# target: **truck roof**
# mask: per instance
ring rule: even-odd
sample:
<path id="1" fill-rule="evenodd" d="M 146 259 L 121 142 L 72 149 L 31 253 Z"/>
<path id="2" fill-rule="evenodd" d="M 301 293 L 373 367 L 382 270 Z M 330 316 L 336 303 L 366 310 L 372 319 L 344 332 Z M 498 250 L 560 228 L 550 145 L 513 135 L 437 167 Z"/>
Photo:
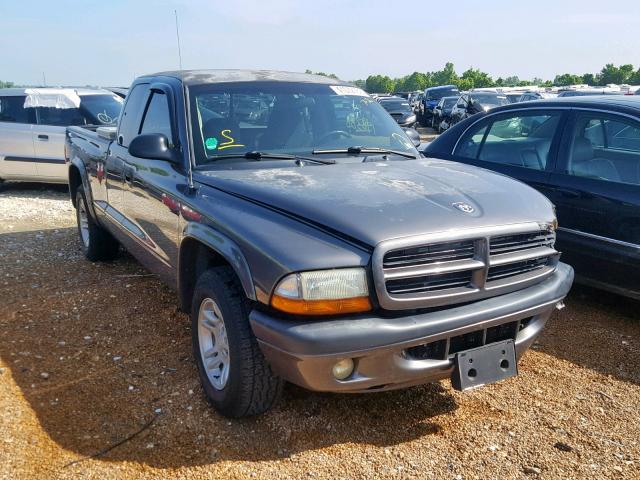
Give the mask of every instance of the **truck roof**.
<path id="1" fill-rule="evenodd" d="M 188 70 L 159 72 L 151 75 L 145 75 L 141 78 L 164 76 L 172 77 L 182 81 L 186 86 L 193 85 L 220 83 L 245 82 L 257 81 L 298 82 L 337 85 L 352 85 L 349 83 L 335 78 L 312 74 L 266 70 Z"/>
<path id="2" fill-rule="evenodd" d="M 36 91 L 41 94 L 45 94 L 49 91 L 54 92 L 66 91 L 70 93 L 73 93 L 79 96 L 94 95 L 108 95 L 113 93 L 110 91 L 98 88 L 71 88 L 61 87 L 63 88 L 55 87 L 30 87 L 18 88 L 14 87 L 12 88 L 6 88 L 0 89 L 0 95 L 5 96 L 22 96 L 26 95 L 26 90 L 31 90 Z"/>

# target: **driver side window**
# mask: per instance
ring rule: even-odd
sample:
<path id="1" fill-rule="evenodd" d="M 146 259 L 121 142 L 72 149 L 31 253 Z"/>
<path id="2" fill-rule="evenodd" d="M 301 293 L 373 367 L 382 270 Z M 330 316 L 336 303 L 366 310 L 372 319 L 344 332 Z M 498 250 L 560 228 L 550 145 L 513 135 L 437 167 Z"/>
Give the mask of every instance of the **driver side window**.
<path id="1" fill-rule="evenodd" d="M 173 142 L 173 138 L 170 117 L 169 107 L 167 97 L 164 93 L 158 92 L 153 92 L 147 107 L 139 134 L 162 134 L 166 136 L 171 145 Z"/>

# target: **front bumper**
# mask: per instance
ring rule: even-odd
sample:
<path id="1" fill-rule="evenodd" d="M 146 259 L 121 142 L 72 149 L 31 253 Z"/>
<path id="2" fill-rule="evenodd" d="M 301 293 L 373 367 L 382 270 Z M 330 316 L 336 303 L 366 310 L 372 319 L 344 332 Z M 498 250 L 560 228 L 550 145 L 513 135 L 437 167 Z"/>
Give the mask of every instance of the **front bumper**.
<path id="1" fill-rule="evenodd" d="M 256 310 L 250 313 L 251 325 L 266 358 L 276 373 L 291 382 L 311 390 L 341 392 L 357 392 L 387 390 L 425 383 L 450 377 L 454 367 L 454 354 L 441 359 L 418 359 L 411 353 L 419 346 L 445 340 L 447 345 L 472 332 L 484 331 L 483 339 L 492 327 L 509 324 L 517 326 L 514 340 L 518 359 L 526 351 L 541 331 L 556 306 L 567 294 L 573 281 L 573 269 L 561 262 L 554 273 L 543 282 L 515 292 L 464 305 L 425 313 L 389 318 L 365 315 L 321 320 L 308 319 L 301 321 L 278 318 Z M 355 370 L 351 376 L 341 382 L 332 376 L 332 367 L 337 361 L 346 358 L 354 358 Z"/>

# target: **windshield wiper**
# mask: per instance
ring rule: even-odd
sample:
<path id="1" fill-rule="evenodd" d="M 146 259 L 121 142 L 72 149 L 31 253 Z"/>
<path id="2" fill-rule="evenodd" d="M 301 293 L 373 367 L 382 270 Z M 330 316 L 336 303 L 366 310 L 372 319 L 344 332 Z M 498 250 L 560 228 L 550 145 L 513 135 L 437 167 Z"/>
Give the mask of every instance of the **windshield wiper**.
<path id="1" fill-rule="evenodd" d="M 416 159 L 417 157 L 410 153 L 389 149 L 380 148 L 374 147 L 369 147 L 353 146 L 345 149 L 336 149 L 314 150 L 311 152 L 314 154 L 343 154 L 358 155 L 364 153 L 369 153 L 392 154 L 401 156 L 407 158 Z"/>
<path id="2" fill-rule="evenodd" d="M 296 155 L 275 153 L 256 151 L 250 151 L 243 153 L 232 153 L 220 155 L 211 158 L 212 161 L 225 158 L 243 158 L 245 159 L 259 161 L 263 159 L 274 160 L 295 160 L 299 162 L 303 161 L 307 161 L 319 164 L 335 164 L 335 160 L 324 160 Z"/>

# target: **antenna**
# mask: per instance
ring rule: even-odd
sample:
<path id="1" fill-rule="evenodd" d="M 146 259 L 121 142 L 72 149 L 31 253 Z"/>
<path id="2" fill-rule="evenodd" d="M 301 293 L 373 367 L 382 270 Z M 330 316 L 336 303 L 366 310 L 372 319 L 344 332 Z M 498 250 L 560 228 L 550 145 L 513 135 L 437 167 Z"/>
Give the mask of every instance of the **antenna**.
<path id="1" fill-rule="evenodd" d="M 178 17 L 177 10 L 174 9 L 177 42 L 179 62 L 180 77 L 182 86 L 183 100 L 183 105 L 185 128 L 187 135 L 187 141 L 183 148 L 184 148 L 189 160 L 189 167 L 187 172 L 188 176 L 188 187 L 190 191 L 194 191 L 193 173 L 194 161 L 192 157 L 189 141 L 192 137 L 191 127 L 188 118 L 188 91 L 184 83 L 184 74 L 182 68 L 182 62 L 180 41 Z"/>
<path id="2" fill-rule="evenodd" d="M 180 39 L 179 30 L 178 17 L 177 10 L 174 10 L 175 20 L 176 31 L 177 43 L 178 50 L 179 64 L 179 70 L 183 71 L 182 70 L 182 61 L 181 52 Z"/>
<path id="3" fill-rule="evenodd" d="M 42 72 L 43 84 L 44 87 L 46 87 L 46 81 L 45 72 Z"/>

